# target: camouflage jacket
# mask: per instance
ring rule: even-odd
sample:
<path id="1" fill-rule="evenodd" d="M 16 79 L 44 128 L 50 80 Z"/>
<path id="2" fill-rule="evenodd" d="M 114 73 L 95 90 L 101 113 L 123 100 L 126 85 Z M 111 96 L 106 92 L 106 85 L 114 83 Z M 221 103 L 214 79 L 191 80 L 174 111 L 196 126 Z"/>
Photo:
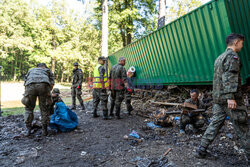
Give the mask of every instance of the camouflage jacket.
<path id="1" fill-rule="evenodd" d="M 54 104 L 58 102 L 63 102 L 63 101 L 59 95 L 58 95 L 54 97 L 52 97 L 52 106 L 56 105 Z"/>
<path id="2" fill-rule="evenodd" d="M 240 74 L 241 64 L 240 59 L 236 52 L 235 53 L 232 49 L 228 48 L 228 49 L 216 59 L 214 66 L 213 90 L 213 99 L 214 103 L 223 104 L 227 103 L 228 98 L 229 99 L 233 100 L 240 101 L 242 100 L 241 83 L 241 79 Z"/>
<path id="3" fill-rule="evenodd" d="M 198 109 L 204 109 L 205 107 L 204 102 L 203 104 L 202 100 L 198 99 L 197 101 L 193 101 L 192 98 L 188 98 L 190 99 L 186 99 L 185 102 L 185 103 L 189 103 L 197 106 Z"/>
<path id="4" fill-rule="evenodd" d="M 29 70 L 25 77 L 25 81 L 24 85 L 26 86 L 33 83 L 48 83 L 50 85 L 54 85 L 54 76 L 50 69 L 46 68 L 42 68 L 38 67 L 39 68 L 33 68 Z"/>
<path id="5" fill-rule="evenodd" d="M 83 73 L 81 69 L 74 69 L 73 72 L 73 79 L 72 86 L 75 87 L 80 86 L 81 87 L 83 80 Z"/>
<path id="6" fill-rule="evenodd" d="M 119 64 L 117 64 L 113 66 L 110 71 L 110 75 L 109 78 L 111 82 L 110 81 L 110 85 L 111 89 L 118 90 L 124 90 L 125 88 L 125 84 L 127 81 L 126 69 L 121 65 Z"/>

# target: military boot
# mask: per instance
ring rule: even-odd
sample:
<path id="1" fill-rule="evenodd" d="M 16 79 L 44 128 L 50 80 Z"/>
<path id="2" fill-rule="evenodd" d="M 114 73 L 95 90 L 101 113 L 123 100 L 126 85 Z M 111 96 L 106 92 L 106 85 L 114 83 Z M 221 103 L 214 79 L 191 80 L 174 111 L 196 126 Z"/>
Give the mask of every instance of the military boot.
<path id="1" fill-rule="evenodd" d="M 43 136 L 47 136 L 48 134 L 48 132 L 47 125 L 42 125 L 42 134 Z"/>
<path id="2" fill-rule="evenodd" d="M 72 110 L 76 110 L 76 101 L 75 97 L 73 98 L 72 96 L 72 106 L 69 108 Z"/>
<path id="3" fill-rule="evenodd" d="M 194 153 L 193 153 L 196 158 L 203 159 L 203 158 L 210 159 L 214 159 L 212 160 L 217 159 L 217 156 L 215 155 L 211 155 L 213 154 L 208 153 L 206 148 L 202 146 L 199 146 Z"/>
<path id="4" fill-rule="evenodd" d="M 81 110 L 85 110 L 85 107 L 83 103 L 81 103 Z"/>
<path id="5" fill-rule="evenodd" d="M 103 120 L 109 120 L 110 118 L 108 116 L 108 110 L 103 110 Z"/>
<path id="6" fill-rule="evenodd" d="M 31 135 L 31 130 L 33 129 L 29 126 L 26 126 L 26 129 L 24 135 L 28 137 L 29 136 Z"/>
<path id="7" fill-rule="evenodd" d="M 120 107 L 116 107 L 116 117 L 117 119 L 121 119 L 120 114 Z"/>
<path id="8" fill-rule="evenodd" d="M 115 117 L 114 116 L 113 112 L 115 104 L 113 103 L 111 103 L 110 112 L 109 116 L 111 117 Z"/>
<path id="9" fill-rule="evenodd" d="M 130 104 L 130 107 L 128 109 L 128 115 L 133 115 L 131 113 L 133 110 L 133 108 Z"/>
<path id="10" fill-rule="evenodd" d="M 100 116 L 97 114 L 97 109 L 94 109 L 93 114 L 93 118 L 96 118 Z"/>
<path id="11" fill-rule="evenodd" d="M 76 110 L 76 105 L 73 105 L 69 108 L 72 110 Z"/>
<path id="12" fill-rule="evenodd" d="M 202 159 L 200 158 L 205 158 L 207 154 L 206 148 L 201 146 L 199 146 L 194 153 L 194 156 L 197 158 Z"/>

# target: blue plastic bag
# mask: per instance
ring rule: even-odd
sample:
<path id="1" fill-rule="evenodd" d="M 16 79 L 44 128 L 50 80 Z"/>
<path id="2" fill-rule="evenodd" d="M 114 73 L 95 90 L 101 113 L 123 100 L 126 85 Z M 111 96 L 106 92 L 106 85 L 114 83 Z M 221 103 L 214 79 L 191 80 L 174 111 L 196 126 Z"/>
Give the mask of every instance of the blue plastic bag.
<path id="1" fill-rule="evenodd" d="M 138 139 L 140 138 L 140 137 L 137 132 L 133 130 L 129 135 L 130 136 L 134 137 Z"/>
<path id="2" fill-rule="evenodd" d="M 153 129 L 156 128 L 163 128 L 161 126 L 157 125 L 156 126 L 153 122 L 149 122 L 148 124 L 147 122 L 147 126 Z"/>
<path id="3" fill-rule="evenodd" d="M 65 102 L 58 102 L 54 105 L 56 105 L 54 113 L 51 117 L 50 122 L 50 127 L 53 129 L 59 130 L 63 132 L 68 132 L 73 130 L 77 127 L 78 123 L 78 119 L 76 114 L 69 109 L 64 103 Z"/>

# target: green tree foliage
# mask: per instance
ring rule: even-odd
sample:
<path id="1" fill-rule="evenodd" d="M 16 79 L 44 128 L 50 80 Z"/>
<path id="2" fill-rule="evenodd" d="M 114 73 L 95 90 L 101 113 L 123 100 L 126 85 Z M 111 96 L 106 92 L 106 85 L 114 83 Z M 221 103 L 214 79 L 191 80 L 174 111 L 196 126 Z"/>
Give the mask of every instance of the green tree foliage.
<path id="1" fill-rule="evenodd" d="M 198 7 L 202 5 L 202 0 L 173 0 L 173 4 L 172 5 L 169 9 L 167 13 L 167 17 L 169 21 L 172 21 L 184 15 Z"/>
<path id="2" fill-rule="evenodd" d="M 156 0 L 110 0 L 109 3 L 109 53 L 112 53 L 125 46 L 131 43 L 134 39 L 138 39 L 150 32 L 154 31 L 157 27 L 157 22 L 156 13 L 157 15 L 156 6 Z M 101 8 L 102 0 L 97 0 L 99 6 L 95 10 L 97 21 L 97 26 L 99 30 L 101 26 L 101 12 L 102 12 Z"/>
<path id="3" fill-rule="evenodd" d="M 93 67 L 97 61 L 98 56 L 100 56 L 100 31 L 83 19 L 67 9 L 64 1 L 52 1 L 50 7 L 39 6 L 36 1 L 32 1 L 28 5 L 25 0 L 1 0 L 0 3 L 0 55 L 0 65 L 3 66 L 3 77 L 8 80 L 22 79 L 29 69 L 33 67 L 39 62 L 45 62 L 55 74 L 57 81 L 70 81 L 72 73 L 72 64 L 76 61 L 79 63 L 84 72 L 86 78 L 93 71 Z"/>

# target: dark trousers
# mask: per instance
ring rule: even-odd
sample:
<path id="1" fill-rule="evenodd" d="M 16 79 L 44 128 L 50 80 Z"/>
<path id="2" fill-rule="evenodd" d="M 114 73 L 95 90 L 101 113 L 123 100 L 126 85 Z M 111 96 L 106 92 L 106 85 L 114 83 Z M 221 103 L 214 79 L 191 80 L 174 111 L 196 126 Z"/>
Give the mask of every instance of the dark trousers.
<path id="1" fill-rule="evenodd" d="M 25 91 L 24 96 L 26 96 L 29 100 L 28 104 L 25 107 L 25 118 L 24 116 L 25 123 L 27 127 L 31 127 L 32 126 L 32 122 L 34 117 L 33 112 L 34 108 L 35 108 L 37 96 L 39 100 L 39 105 L 42 121 L 41 119 L 42 125 L 48 125 L 49 123 L 49 115 L 50 117 L 49 107 L 52 103 L 51 95 L 50 90 L 50 85 L 46 83 L 37 83 L 35 84 L 30 84 L 26 86 L 25 87 Z"/>
<path id="2" fill-rule="evenodd" d="M 77 87 L 72 87 L 71 91 L 72 97 L 72 105 L 75 106 L 76 106 L 76 96 L 81 106 L 83 106 L 83 101 L 81 96 L 82 92 L 81 89 L 75 88 Z"/>
<path id="3" fill-rule="evenodd" d="M 122 90 L 112 90 L 111 93 L 111 104 L 110 115 L 113 115 L 113 111 L 115 106 L 116 116 L 120 116 L 120 112 L 121 104 L 124 98 L 124 91 Z"/>
<path id="4" fill-rule="evenodd" d="M 101 101 L 101 107 L 103 111 L 103 116 L 106 117 L 108 116 L 108 107 L 107 109 L 108 97 L 107 90 L 105 89 L 93 89 L 93 114 L 97 114 L 97 108 L 100 101 Z"/>

